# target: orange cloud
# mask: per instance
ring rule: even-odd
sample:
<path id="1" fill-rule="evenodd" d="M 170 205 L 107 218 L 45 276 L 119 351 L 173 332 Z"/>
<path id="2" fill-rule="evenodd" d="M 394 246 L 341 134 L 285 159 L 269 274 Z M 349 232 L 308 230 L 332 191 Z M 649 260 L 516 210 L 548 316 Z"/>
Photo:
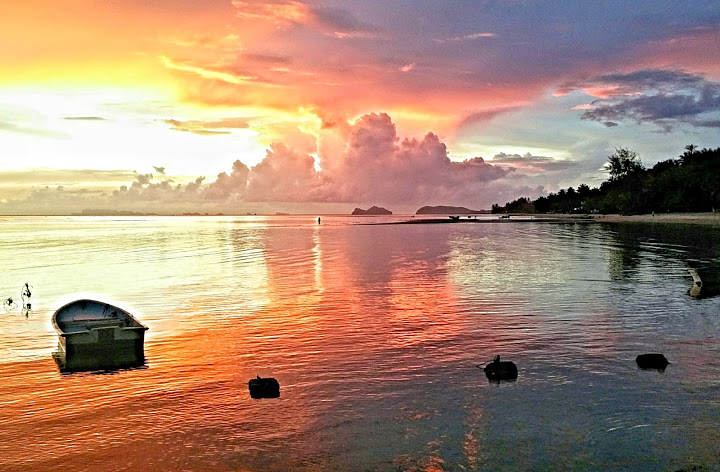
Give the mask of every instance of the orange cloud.
<path id="1" fill-rule="evenodd" d="M 283 26 L 288 23 L 295 22 L 304 22 L 310 15 L 310 9 L 305 3 L 292 0 L 276 0 L 272 1 L 264 0 L 233 0 L 232 3 L 236 10 L 236 14 L 239 18 L 256 21 L 269 21 L 278 26 Z"/>

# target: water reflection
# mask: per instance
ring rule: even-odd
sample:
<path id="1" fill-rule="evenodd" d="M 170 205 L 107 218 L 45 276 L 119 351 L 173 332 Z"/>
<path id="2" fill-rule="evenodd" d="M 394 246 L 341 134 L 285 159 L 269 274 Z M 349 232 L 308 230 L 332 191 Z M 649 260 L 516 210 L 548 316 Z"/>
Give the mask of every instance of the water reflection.
<path id="1" fill-rule="evenodd" d="M 52 357 L 56 363 L 58 368 L 61 373 L 68 373 L 88 371 L 113 371 L 122 370 L 146 366 L 144 352 L 131 350 L 109 352 L 105 355 L 92 354 L 79 352 L 68 353 L 59 344 L 57 350 L 52 353 Z"/>
<path id="2" fill-rule="evenodd" d="M 130 223 L 116 221 L 32 223 L 34 258 L 11 268 L 7 280 L 31 280 L 39 298 L 29 319 L 19 316 L 0 319 L 0 455 L 7 470 L 83 469 L 113 462 L 129 470 L 301 470 L 620 470 L 631 464 L 635 470 L 678 470 L 697 460 L 705 464 L 719 453 L 717 379 L 720 375 L 718 298 L 697 300 L 687 297 L 688 265 L 717 261 L 717 234 L 688 235 L 607 225 L 554 224 L 350 226 L 329 217 L 303 224 L 290 217 L 260 218 L 154 219 Z M 51 299 L 84 287 L 126 301 L 150 328 L 145 346 L 149 368 L 110 370 L 114 375 L 61 375 L 48 355 L 57 339 L 48 322 Z M 478 367 L 498 354 L 517 363 L 519 380 L 495 386 Z M 247 382 L 257 376 L 277 378 L 283 395 L 271 401 L 252 401 Z M 642 352 L 664 352 L 672 363 L 663 375 L 638 370 L 634 358 Z M 0 236 L 0 255 L 24 249 L 17 239 Z M 72 261 L 76 277 L 68 279 L 65 261 Z"/>
<path id="3" fill-rule="evenodd" d="M 720 248 L 717 243 L 720 238 L 720 230 L 712 227 L 699 230 L 693 226 L 675 225 L 657 225 L 621 224 L 604 227 L 613 240 L 609 261 L 610 273 L 612 280 L 643 283 L 643 277 L 648 270 L 655 270 L 648 265 L 665 263 L 669 261 L 684 261 L 683 265 L 678 267 L 671 276 L 687 280 L 687 293 L 695 297 L 717 296 L 720 292 Z"/>

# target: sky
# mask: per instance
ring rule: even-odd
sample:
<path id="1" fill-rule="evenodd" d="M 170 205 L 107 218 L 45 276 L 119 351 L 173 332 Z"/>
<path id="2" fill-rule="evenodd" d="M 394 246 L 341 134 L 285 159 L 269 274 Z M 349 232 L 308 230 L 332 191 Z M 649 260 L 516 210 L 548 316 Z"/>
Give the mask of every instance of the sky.
<path id="1" fill-rule="evenodd" d="M 458 205 L 481 210 L 522 196 L 533 198 L 583 183 L 595 187 L 608 177 L 602 166 L 617 147 L 637 151 L 646 167 L 680 155 L 688 143 L 710 148 L 720 147 L 720 3 L 713 1 L 641 0 L 637 1 L 431 0 L 153 0 L 27 0 L 3 3 L 0 27 L 0 214 L 68 214 L 91 208 L 166 213 L 191 212 L 245 212 L 349 213 L 355 207 L 383 206 L 397 213 L 412 212 L 422 205 Z"/>

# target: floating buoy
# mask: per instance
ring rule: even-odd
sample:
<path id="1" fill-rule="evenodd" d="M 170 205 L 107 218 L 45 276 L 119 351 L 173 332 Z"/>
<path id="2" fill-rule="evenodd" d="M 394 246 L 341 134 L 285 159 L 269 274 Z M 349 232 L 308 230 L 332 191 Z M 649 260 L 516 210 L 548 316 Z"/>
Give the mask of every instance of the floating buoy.
<path id="1" fill-rule="evenodd" d="M 277 398 L 280 394 L 280 387 L 278 381 L 273 378 L 262 378 L 258 375 L 256 379 L 251 379 L 248 383 L 251 398 Z"/>
<path id="2" fill-rule="evenodd" d="M 641 354 L 636 357 L 636 362 L 638 366 L 642 369 L 655 369 L 663 371 L 668 366 L 669 362 L 666 357 L 662 354 L 658 353 L 650 353 L 648 354 Z"/>
<path id="3" fill-rule="evenodd" d="M 492 362 L 488 364 L 484 367 L 484 371 L 488 379 L 492 381 L 509 380 L 515 380 L 518 376 L 518 371 L 516 365 L 510 361 L 500 361 L 500 357 L 498 354 Z"/>

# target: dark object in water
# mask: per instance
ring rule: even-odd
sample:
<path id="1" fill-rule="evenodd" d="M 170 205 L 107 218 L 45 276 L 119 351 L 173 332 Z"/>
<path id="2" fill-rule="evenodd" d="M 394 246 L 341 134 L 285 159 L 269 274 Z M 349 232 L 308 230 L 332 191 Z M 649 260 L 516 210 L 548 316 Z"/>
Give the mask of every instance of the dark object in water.
<path id="1" fill-rule="evenodd" d="M 638 366 L 642 369 L 655 369 L 659 370 L 664 371 L 667 366 L 669 362 L 663 354 L 657 353 L 650 353 L 648 354 L 641 354 L 636 357 L 636 362 Z"/>
<path id="2" fill-rule="evenodd" d="M 280 394 L 280 387 L 278 381 L 273 378 L 262 378 L 258 375 L 256 379 L 251 379 L 248 383 L 250 394 L 252 398 L 277 398 Z"/>
<path id="3" fill-rule="evenodd" d="M 488 379 L 492 381 L 509 380 L 517 379 L 518 373 L 516 365 L 510 361 L 500 361 L 500 357 L 498 354 L 492 362 L 485 366 L 484 371 Z"/>

